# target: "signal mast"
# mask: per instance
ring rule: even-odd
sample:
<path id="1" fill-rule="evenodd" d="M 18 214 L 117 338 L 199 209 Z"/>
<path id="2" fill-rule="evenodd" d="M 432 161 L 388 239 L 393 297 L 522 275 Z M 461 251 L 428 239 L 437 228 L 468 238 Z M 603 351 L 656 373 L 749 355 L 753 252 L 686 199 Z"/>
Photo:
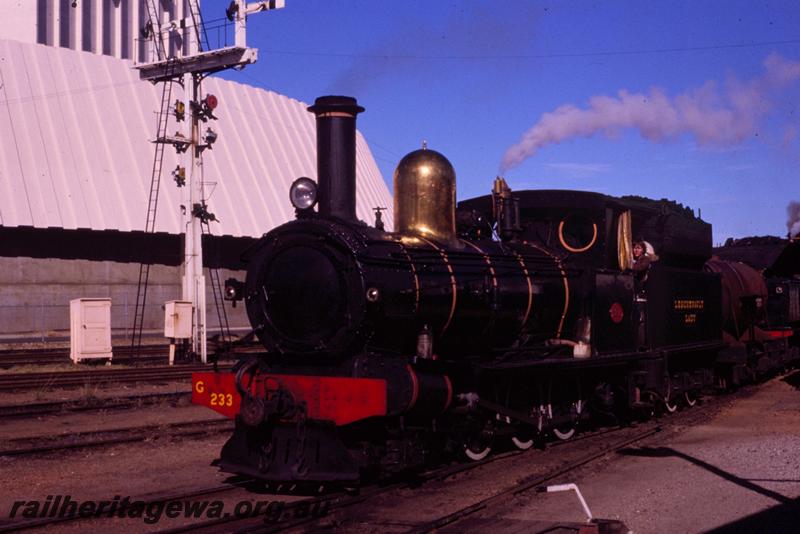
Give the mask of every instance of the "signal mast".
<path id="1" fill-rule="evenodd" d="M 182 268 L 182 300 L 192 303 L 192 351 L 200 356 L 202 362 L 207 363 L 206 284 L 203 268 L 202 235 L 204 226 L 217 219 L 207 208 L 202 169 L 202 154 L 217 141 L 217 134 L 207 121 L 217 119 L 213 112 L 217 105 L 217 98 L 210 94 L 202 97 L 201 86 L 203 79 L 210 74 L 232 68 L 241 68 L 257 60 L 257 49 L 246 46 L 247 15 L 283 8 L 286 0 L 255 1 L 233 0 L 226 10 L 226 16 L 234 25 L 234 45 L 211 50 L 202 25 L 198 0 L 187 0 L 188 15 L 178 20 L 167 20 L 161 0 L 144 0 L 148 21 L 141 33 L 149 40 L 149 61 L 133 66 L 139 71 L 140 79 L 156 83 L 164 83 L 156 147 L 146 231 L 154 231 L 158 189 L 164 145 L 172 145 L 180 156 L 180 163 L 172 174 L 178 187 L 183 189 L 182 223 L 185 230 L 184 257 Z M 179 123 L 182 119 L 189 110 L 190 126 L 189 136 L 178 131 L 175 135 L 166 135 L 167 115 L 173 115 Z M 174 81 L 184 88 L 184 101 L 171 102 L 171 86 Z M 145 293 L 141 295 L 142 313 L 143 318 L 149 264 L 144 278 Z M 143 277 L 140 271 L 140 294 Z M 137 295 L 137 316 L 140 299 Z M 138 336 L 141 342 L 141 323 Z"/>

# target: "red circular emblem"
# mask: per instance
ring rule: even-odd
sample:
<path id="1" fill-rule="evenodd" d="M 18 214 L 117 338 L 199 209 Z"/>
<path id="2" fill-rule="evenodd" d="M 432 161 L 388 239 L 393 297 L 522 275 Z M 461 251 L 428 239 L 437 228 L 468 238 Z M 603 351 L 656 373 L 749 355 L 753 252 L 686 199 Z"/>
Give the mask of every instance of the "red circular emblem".
<path id="1" fill-rule="evenodd" d="M 609 311 L 609 315 L 611 319 L 614 323 L 620 323 L 624 316 L 624 311 L 622 305 L 616 302 L 611 305 Z"/>

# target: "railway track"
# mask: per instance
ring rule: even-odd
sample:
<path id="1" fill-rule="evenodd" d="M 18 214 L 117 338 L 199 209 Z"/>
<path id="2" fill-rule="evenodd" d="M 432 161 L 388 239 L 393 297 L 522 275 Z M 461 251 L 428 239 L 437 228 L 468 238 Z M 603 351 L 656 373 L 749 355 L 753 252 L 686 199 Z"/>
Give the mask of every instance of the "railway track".
<path id="1" fill-rule="evenodd" d="M 708 420 L 721 406 L 748 392 L 743 391 L 733 395 L 717 398 L 697 407 L 625 427 L 607 428 L 578 436 L 566 441 L 556 441 L 548 444 L 547 449 L 558 449 L 559 453 L 546 459 L 537 450 L 515 451 L 488 457 L 482 461 L 440 469 L 422 475 L 411 482 L 405 481 L 394 484 L 368 487 L 358 495 L 328 495 L 287 504 L 279 520 L 270 522 L 263 518 L 224 518 L 165 531 L 170 534 L 197 532 L 211 534 L 234 531 L 238 533 L 325 530 L 340 532 L 365 531 L 393 531 L 402 525 L 404 531 L 419 534 L 451 527 L 453 532 L 473 531 L 469 523 L 472 517 L 503 505 L 516 495 L 536 490 L 545 484 L 564 481 L 564 477 L 609 455 L 670 429 Z M 409 524 L 384 518 L 369 518 L 381 505 L 390 509 L 402 505 L 403 500 L 411 501 L 407 509 L 417 510 L 412 497 L 403 494 L 400 490 L 418 486 L 428 495 L 440 495 L 461 490 L 462 477 L 452 478 L 457 474 L 463 473 L 501 461 L 509 471 L 504 477 L 513 479 L 513 483 L 493 492 L 488 497 L 474 499 L 468 504 L 431 518 L 419 517 Z M 537 466 L 546 462 L 546 468 L 520 478 L 518 467 L 523 464 Z M 325 510 L 325 514 L 310 514 L 308 510 Z"/>
<path id="2" fill-rule="evenodd" d="M 323 528 L 336 531 L 351 531 L 359 528 L 365 510 L 371 509 L 373 503 L 381 497 L 404 489 L 420 487 L 435 493 L 448 491 L 449 485 L 457 486 L 464 477 L 452 477 L 498 462 L 508 461 L 510 468 L 519 465 L 522 457 L 533 466 L 542 461 L 537 450 L 507 452 L 491 456 L 481 461 L 447 466 L 417 475 L 410 480 L 385 481 L 365 487 L 357 494 L 340 491 L 288 502 L 281 502 L 278 516 L 237 517 L 233 514 L 223 517 L 162 530 L 161 533 L 277 532 Z M 579 435 L 567 441 L 557 441 L 548 445 L 548 449 L 560 449 L 577 445 L 582 454 L 568 461 L 560 460 L 558 456 L 550 459 L 551 468 L 544 472 L 528 476 L 483 498 L 434 518 L 423 519 L 408 527 L 410 532 L 421 533 L 446 528 L 470 528 L 465 522 L 474 516 L 504 504 L 514 495 L 535 490 L 544 484 L 555 481 L 616 451 L 632 445 L 673 427 L 677 430 L 683 425 L 700 423 L 712 416 L 719 409 L 748 391 L 743 390 L 735 394 L 711 400 L 692 409 L 672 414 L 664 419 L 651 420 L 632 427 L 608 428 Z M 195 497 L 213 495 L 225 496 L 244 486 L 254 491 L 240 478 L 239 482 L 179 492 L 157 494 L 141 497 L 144 502 L 155 503 L 186 500 Z M 90 521 L 76 517 L 48 518 L 0 523 L 0 532 L 14 531 L 65 522 Z M 274 502 L 279 496 L 265 494 L 263 486 L 256 494 L 245 493 L 247 499 L 262 500 L 266 495 Z M 281 486 L 265 488 L 278 493 L 295 490 L 288 483 Z M 389 501 L 393 503 L 410 498 L 406 495 L 395 500 L 394 495 Z M 200 430 L 185 428 L 186 433 Z"/>
<path id="3" fill-rule="evenodd" d="M 407 479 L 402 479 L 395 481 L 386 481 L 366 487 L 354 495 L 346 490 L 281 504 L 279 515 L 261 515 L 257 517 L 224 517 L 208 521 L 159 531 L 163 534 L 201 533 L 212 534 L 227 532 L 247 533 L 252 532 L 278 532 L 298 530 L 331 529 L 328 514 L 347 515 L 348 511 L 370 501 L 391 493 L 428 484 L 445 482 L 449 478 L 495 463 L 527 455 L 537 454 L 534 450 L 523 451 L 515 450 L 491 456 L 480 461 L 450 465 L 419 474 Z M 577 442 L 589 442 L 594 439 L 613 433 L 615 429 L 604 429 L 588 433 L 569 441 L 559 441 L 552 443 L 551 447 L 558 447 Z M 642 431 L 637 439 L 643 439 L 659 431 L 658 425 L 654 422 L 646 431 Z M 295 490 L 291 484 L 287 483 L 270 488 L 278 492 Z M 335 519 L 333 523 L 342 524 L 347 519 Z M 634 441 L 629 438 L 620 447 L 628 445 Z M 350 515 L 357 516 L 359 512 L 354 510 Z M 319 524 L 325 520 L 327 524 Z"/>
<path id="4" fill-rule="evenodd" d="M 26 404 L 0 405 L 0 420 L 5 420 L 13 418 L 24 418 L 66 413 L 71 412 L 80 412 L 102 410 L 106 411 L 127 409 L 168 402 L 176 402 L 190 398 L 190 392 L 178 392 L 174 393 L 157 393 L 119 397 L 97 398 L 82 400 L 43 402 Z"/>
<path id="5" fill-rule="evenodd" d="M 233 422 L 227 419 L 207 419 L 206 420 L 172 423 L 147 427 L 135 426 L 96 431 L 74 433 L 54 438 L 32 437 L 17 438 L 5 441 L 0 447 L 0 457 L 22 457 L 54 452 L 102 447 L 113 445 L 131 443 L 163 438 L 186 437 L 192 437 L 225 432 L 229 434 L 233 429 Z"/>
<path id="6" fill-rule="evenodd" d="M 212 365 L 194 364 L 169 366 L 154 366 L 118 369 L 96 369 L 56 372 L 14 373 L 6 373 L 0 374 L 0 391 L 18 391 L 28 389 L 39 389 L 65 387 L 79 387 L 87 385 L 97 385 L 111 383 L 151 382 L 164 382 L 190 379 L 192 372 L 208 371 L 212 369 Z M 216 366 L 221 370 L 228 370 L 233 366 L 229 362 Z"/>
<path id="7" fill-rule="evenodd" d="M 47 365 L 72 363 L 69 348 L 60 348 L 56 349 L 40 349 L 8 350 L 0 351 L 0 368 L 7 368 L 25 365 Z M 165 361 L 169 350 L 168 345 L 154 345 L 150 346 L 143 346 L 138 352 L 127 346 L 113 347 L 113 362 L 127 364 L 148 363 L 160 360 Z"/>
<path id="8" fill-rule="evenodd" d="M 0 368 L 7 368 L 25 365 L 41 365 L 72 364 L 69 347 L 66 348 L 25 349 L 0 350 Z M 169 345 L 146 345 L 137 350 L 126 345 L 113 347 L 113 362 L 127 365 L 144 364 L 149 364 L 160 361 L 165 362 L 168 356 Z M 263 346 L 251 343 L 235 347 L 232 352 L 236 354 L 244 354 L 263 351 Z"/>

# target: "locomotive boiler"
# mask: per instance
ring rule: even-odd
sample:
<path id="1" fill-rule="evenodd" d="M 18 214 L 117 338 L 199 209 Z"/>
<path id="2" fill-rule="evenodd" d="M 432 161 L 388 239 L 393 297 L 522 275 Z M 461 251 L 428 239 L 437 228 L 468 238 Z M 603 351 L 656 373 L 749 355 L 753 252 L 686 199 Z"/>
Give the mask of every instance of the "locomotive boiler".
<path id="1" fill-rule="evenodd" d="M 464 239 L 456 233 L 455 171 L 449 161 L 438 152 L 425 148 L 412 152 L 400 161 L 395 176 L 394 234 L 359 222 L 355 215 L 355 152 L 354 148 L 355 116 L 362 109 L 346 98 L 321 98 L 309 109 L 317 115 L 319 168 L 318 207 L 297 205 L 297 219 L 267 234 L 247 259 L 249 263 L 245 292 L 248 316 L 265 348 L 273 354 L 332 361 L 356 354 L 366 347 L 388 354 L 414 355 L 418 345 L 426 347 L 420 357 L 457 358 L 520 345 L 522 337 L 555 338 L 564 327 L 569 283 L 557 259 L 548 252 L 526 244 Z"/>
<path id="2" fill-rule="evenodd" d="M 692 403 L 703 390 L 713 386 L 723 340 L 721 275 L 703 267 L 711 252 L 711 226 L 673 202 L 569 191 L 512 191 L 501 177 L 495 180 L 490 195 L 456 203 L 456 174 L 445 156 L 424 146 L 401 159 L 394 174 L 394 231 L 385 231 L 379 206 L 371 225 L 355 216 L 355 123 L 363 108 L 351 97 L 327 96 L 308 108 L 317 119 L 317 182 L 301 176 L 289 190 L 297 218 L 267 233 L 243 256 L 249 264 L 243 294 L 249 320 L 266 351 L 239 362 L 232 373 L 195 374 L 193 400 L 236 419 L 235 431 L 221 451 L 221 468 L 266 480 L 355 482 L 366 473 L 394 471 L 425 464 L 444 452 L 481 460 L 502 440 L 523 450 L 546 438 L 568 439 L 589 418 L 620 420 Z M 646 273 L 634 272 L 631 253 L 634 236 L 655 246 L 659 258 Z"/>

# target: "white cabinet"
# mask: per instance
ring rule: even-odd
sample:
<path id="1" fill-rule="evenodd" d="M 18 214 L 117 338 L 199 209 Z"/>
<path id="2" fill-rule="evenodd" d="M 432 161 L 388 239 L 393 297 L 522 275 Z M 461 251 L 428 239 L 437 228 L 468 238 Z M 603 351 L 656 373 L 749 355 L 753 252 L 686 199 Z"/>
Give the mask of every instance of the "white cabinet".
<path id="1" fill-rule="evenodd" d="M 104 359 L 112 359 L 111 330 L 111 299 L 103 298 L 84 298 L 70 300 L 70 321 L 71 331 L 70 354 L 72 361 L 76 363 L 84 359 L 106 358 Z"/>
<path id="2" fill-rule="evenodd" d="M 173 339 L 190 339 L 192 335 L 193 307 L 191 302 L 185 301 L 167 301 L 165 304 L 165 319 L 164 336 Z"/>

